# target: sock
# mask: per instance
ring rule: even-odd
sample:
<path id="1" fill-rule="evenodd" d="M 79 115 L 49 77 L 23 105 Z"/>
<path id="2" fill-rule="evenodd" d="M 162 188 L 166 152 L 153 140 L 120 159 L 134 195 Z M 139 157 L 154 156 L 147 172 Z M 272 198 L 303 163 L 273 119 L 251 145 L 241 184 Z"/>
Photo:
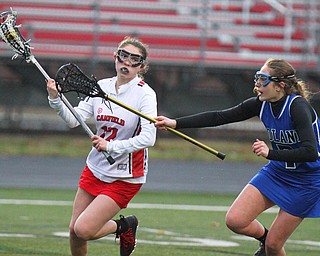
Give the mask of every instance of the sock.
<path id="1" fill-rule="evenodd" d="M 262 236 L 259 238 L 254 238 L 257 240 L 264 244 L 265 244 L 265 241 L 268 233 L 268 229 L 265 228 L 265 232 L 264 232 L 263 236 Z"/>
<path id="2" fill-rule="evenodd" d="M 117 225 L 117 229 L 115 233 L 116 233 L 117 237 L 119 235 L 128 229 L 128 226 L 125 220 L 124 221 L 124 216 L 120 215 L 120 219 L 116 220 L 113 221 L 115 221 Z"/>

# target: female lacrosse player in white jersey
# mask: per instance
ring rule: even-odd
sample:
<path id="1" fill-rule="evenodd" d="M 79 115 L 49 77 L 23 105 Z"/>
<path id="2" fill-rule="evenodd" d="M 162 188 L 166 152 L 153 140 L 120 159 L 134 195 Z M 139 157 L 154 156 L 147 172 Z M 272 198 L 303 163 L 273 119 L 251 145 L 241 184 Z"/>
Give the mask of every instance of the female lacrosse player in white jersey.
<path id="1" fill-rule="evenodd" d="M 170 119 L 162 116 L 155 118 L 159 121 L 155 125 L 161 129 L 165 129 L 164 125 L 179 129 L 184 128 L 195 128 L 215 126 L 245 120 L 255 116 L 259 117 L 267 129 L 272 149 L 267 146 L 265 142 L 257 139 L 252 146 L 252 150 L 256 155 L 268 159 L 269 163 L 264 166 L 242 191 L 230 208 L 226 216 L 226 224 L 234 232 L 256 238 L 260 243 L 259 248 L 254 255 L 285 255 L 284 244 L 304 218 L 315 218 L 320 217 L 320 160 L 319 129 L 320 123 L 316 113 L 307 100 L 309 94 L 304 85 L 304 81 L 296 79 L 296 72 L 290 64 L 283 60 L 269 59 L 256 74 L 254 80 L 255 84 L 254 89 L 258 96 L 251 98 L 232 108 L 220 111 L 210 111 L 175 119 Z M 280 210 L 269 230 L 256 219 L 262 212 L 275 205 L 279 206 Z"/>
<path id="2" fill-rule="evenodd" d="M 91 138 L 93 147 L 87 158 L 85 167 L 80 178 L 79 187 L 75 198 L 70 226 L 70 246 L 72 255 L 87 255 L 87 241 L 97 239 L 113 233 L 120 238 L 120 255 L 132 255 L 136 242 L 136 231 L 138 224 L 138 219 L 131 215 L 127 217 L 120 215 L 120 219 L 115 220 L 111 219 L 122 209 L 126 208 L 131 199 L 137 194 L 146 179 L 148 168 L 148 153 L 147 148 L 154 145 L 156 138 L 156 128 L 148 121 L 115 104 L 100 98 L 90 98 L 86 97 L 75 109 L 84 120 L 94 117 L 97 133 Z M 156 116 L 157 112 L 156 94 L 150 86 L 143 81 L 143 74 L 148 70 L 147 57 L 147 47 L 136 38 L 126 37 L 118 46 L 117 50 L 114 54 L 115 67 L 117 76 L 100 80 L 98 83 L 104 92 L 148 116 Z M 49 103 L 70 127 L 77 127 L 79 123 L 64 105 L 58 96 L 58 91 L 54 80 L 50 80 L 47 84 Z M 115 163 L 111 166 L 101 151 L 105 151 L 114 158 Z"/>

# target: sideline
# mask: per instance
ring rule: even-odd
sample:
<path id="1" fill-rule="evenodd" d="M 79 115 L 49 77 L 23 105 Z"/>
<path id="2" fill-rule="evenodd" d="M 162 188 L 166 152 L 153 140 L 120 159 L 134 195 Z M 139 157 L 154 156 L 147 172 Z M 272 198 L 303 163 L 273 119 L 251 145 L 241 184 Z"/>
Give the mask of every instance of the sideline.
<path id="1" fill-rule="evenodd" d="M 151 240 L 138 239 L 139 244 L 165 245 L 180 246 L 191 246 L 222 247 L 237 247 L 241 245 L 236 242 L 223 240 L 219 240 L 206 238 L 191 237 L 190 235 L 182 234 L 164 230 L 147 228 L 139 228 L 139 232 L 145 232 L 151 234 L 148 236 Z M 69 237 L 69 232 L 54 232 L 53 235 L 55 236 L 67 238 Z M 100 239 L 115 241 L 114 237 L 106 236 Z"/>
<path id="2" fill-rule="evenodd" d="M 188 205 L 166 204 L 144 203 L 129 203 L 128 208 L 135 209 L 161 209 L 180 210 L 191 211 L 189 210 L 200 211 L 204 211 L 223 212 L 227 212 L 229 206 L 219 206 L 197 205 Z M 66 201 L 46 200 L 33 200 L 11 199 L 0 199 L 0 204 L 19 205 L 31 205 L 54 206 L 72 206 L 74 202 L 70 201 Z M 278 212 L 278 207 L 274 207 L 269 209 L 264 213 L 271 213 L 273 214 Z"/>

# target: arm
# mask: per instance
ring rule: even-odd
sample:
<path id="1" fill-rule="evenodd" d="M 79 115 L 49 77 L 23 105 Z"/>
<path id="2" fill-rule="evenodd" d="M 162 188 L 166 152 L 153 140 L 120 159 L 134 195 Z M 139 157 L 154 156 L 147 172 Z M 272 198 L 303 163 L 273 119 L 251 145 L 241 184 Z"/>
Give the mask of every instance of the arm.
<path id="1" fill-rule="evenodd" d="M 213 127 L 230 123 L 242 121 L 258 115 L 261 107 L 261 101 L 259 101 L 257 97 L 252 97 L 235 106 L 231 108 L 219 111 L 210 111 L 188 116 L 182 117 L 176 119 L 176 129 L 187 128 L 192 128 Z"/>
<path id="2" fill-rule="evenodd" d="M 290 114 L 296 130 L 299 136 L 300 140 L 300 147 L 295 149 L 289 150 L 270 150 L 267 159 L 272 160 L 282 161 L 299 162 L 309 162 L 317 160 L 318 156 L 317 143 L 313 128 L 312 123 L 315 119 L 315 115 L 313 110 L 306 100 L 302 98 L 298 98 L 293 101 L 291 107 Z"/>
<path id="3" fill-rule="evenodd" d="M 59 96 L 55 81 L 52 79 L 47 82 L 48 99 L 50 107 L 56 110 L 57 114 L 65 121 L 70 128 L 78 127 L 79 123 L 75 117 L 65 105 Z M 82 120 L 86 120 L 93 114 L 87 109 L 91 109 L 90 104 L 87 102 L 80 101 L 79 106 L 74 108 L 82 119 Z"/>
<path id="4" fill-rule="evenodd" d="M 153 146 L 156 140 L 156 129 L 153 124 L 149 121 L 143 118 L 139 118 L 141 123 L 141 131 L 138 135 L 128 139 L 122 140 L 114 140 L 107 143 L 107 151 L 110 152 L 122 154 L 125 153 L 130 153 L 142 149 Z M 157 105 L 156 94 L 151 90 L 142 97 L 139 110 L 142 113 L 148 116 L 157 116 Z"/>

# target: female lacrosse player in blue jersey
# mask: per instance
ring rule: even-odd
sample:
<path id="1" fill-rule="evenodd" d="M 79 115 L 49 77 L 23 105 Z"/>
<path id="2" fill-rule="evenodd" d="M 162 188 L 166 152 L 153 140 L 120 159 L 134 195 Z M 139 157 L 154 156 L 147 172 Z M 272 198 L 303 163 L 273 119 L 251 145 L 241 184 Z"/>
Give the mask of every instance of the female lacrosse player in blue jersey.
<path id="1" fill-rule="evenodd" d="M 302 80 L 297 79 L 295 70 L 287 61 L 276 59 L 268 59 L 256 74 L 254 80 L 254 90 L 258 96 L 248 99 L 236 106 L 222 111 L 210 111 L 175 119 L 159 116 L 155 125 L 164 131 L 166 126 L 179 129 L 184 128 L 190 128 L 211 127 L 245 120 L 256 116 L 260 118 L 267 130 L 272 148 L 270 149 L 265 142 L 258 139 L 252 145 L 253 152 L 257 155 L 270 160 L 248 183 L 231 206 L 226 215 L 226 225 L 234 232 L 256 238 L 260 241 L 259 248 L 254 255 L 285 255 L 284 244 L 304 218 L 315 218 L 320 217 L 320 157 L 319 132 L 320 123 L 316 113 L 307 100 L 309 95 Z M 279 211 L 269 230 L 256 219 L 260 214 L 274 205 L 279 206 Z"/>
<path id="2" fill-rule="evenodd" d="M 116 234 L 120 239 L 120 255 L 124 256 L 131 255 L 136 245 L 136 232 L 139 220 L 133 215 L 114 220 L 112 219 L 121 209 L 126 208 L 131 199 L 137 194 L 145 182 L 148 169 L 148 152 L 147 148 L 154 145 L 156 137 L 156 128 L 147 121 L 119 106 L 100 98 L 87 98 L 79 102 L 79 104 L 75 109 L 84 120 L 94 117 L 97 133 L 92 138 L 92 148 L 86 160 L 86 166 L 81 174 L 78 191 L 75 198 L 70 226 L 70 246 L 72 255 L 80 256 L 88 254 L 87 241 L 97 239 L 110 234 Z M 137 39 L 129 36 L 119 43 L 118 48 L 114 54 L 115 68 L 118 75 L 97 81 L 102 89 L 109 95 L 149 116 L 155 116 L 157 112 L 156 94 L 150 86 L 143 81 L 143 75 L 147 70 L 148 66 L 147 59 L 147 46 Z M 50 106 L 56 110 L 60 117 L 72 128 L 80 125 L 58 96 L 55 80 L 50 80 L 47 84 Z M 111 165 L 100 151 L 106 151 L 115 159 L 115 163 Z"/>

